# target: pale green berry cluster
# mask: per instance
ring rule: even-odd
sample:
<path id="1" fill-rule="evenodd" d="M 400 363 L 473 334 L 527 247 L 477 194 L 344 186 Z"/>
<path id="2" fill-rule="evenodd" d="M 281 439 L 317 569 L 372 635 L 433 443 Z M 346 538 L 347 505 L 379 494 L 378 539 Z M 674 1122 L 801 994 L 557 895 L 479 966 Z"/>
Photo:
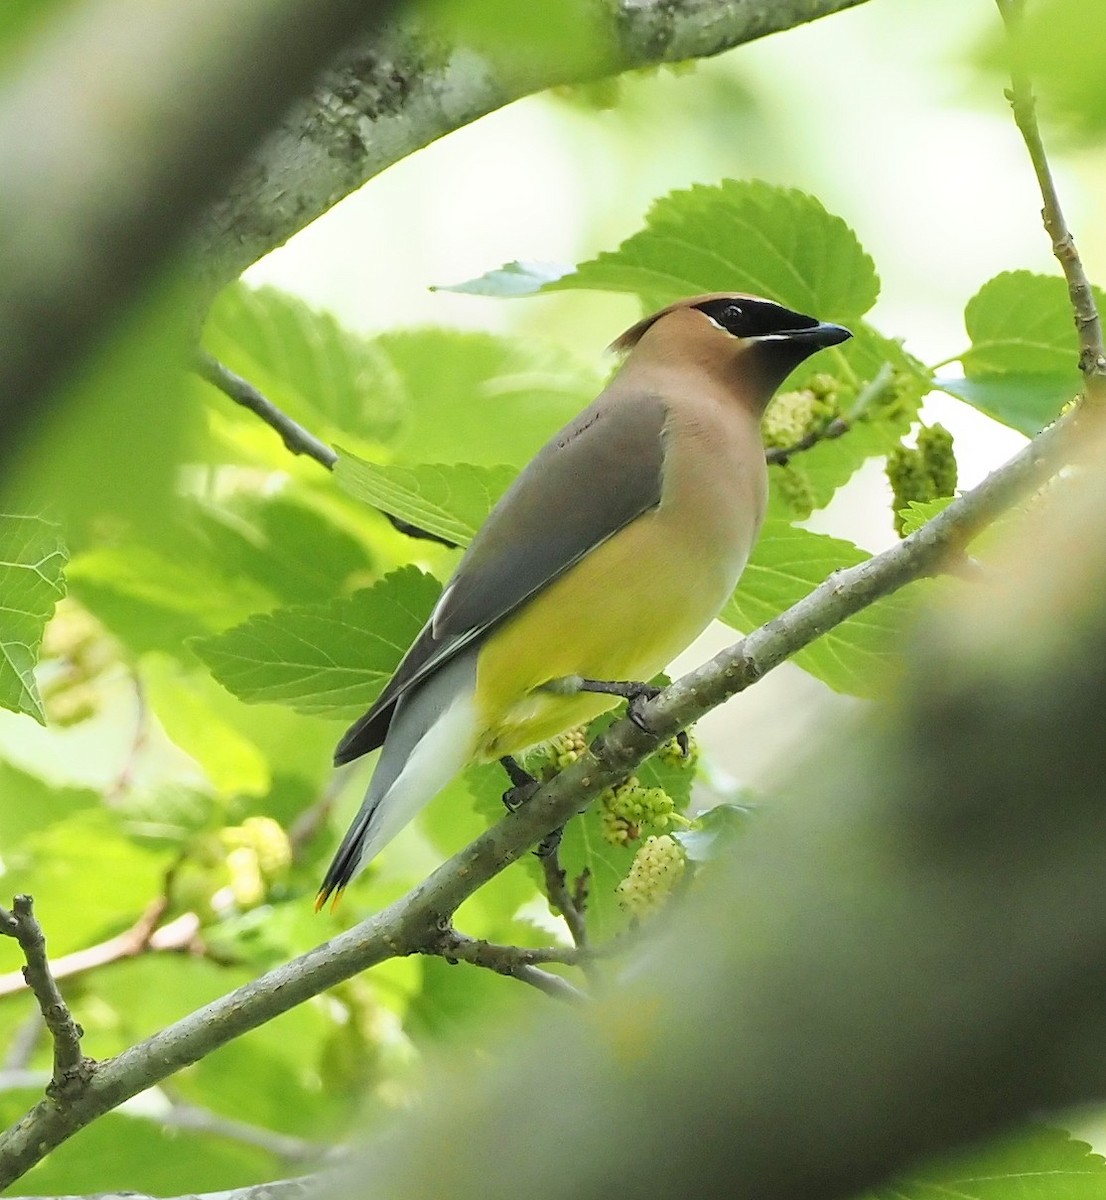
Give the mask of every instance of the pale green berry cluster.
<path id="1" fill-rule="evenodd" d="M 660 747 L 655 756 L 667 766 L 691 769 L 697 765 L 700 755 L 700 749 L 699 744 L 693 732 L 689 729 L 686 733 L 687 739 L 687 751 L 685 755 L 677 739 L 673 738 Z"/>
<path id="2" fill-rule="evenodd" d="M 683 847 L 672 836 L 662 835 L 648 837 L 636 854 L 628 874 L 616 889 L 620 905 L 625 911 L 638 918 L 646 917 L 658 910 L 673 892 L 685 874 L 687 861 Z"/>
<path id="3" fill-rule="evenodd" d="M 644 787 L 636 777 L 632 776 L 616 787 L 604 790 L 599 797 L 601 818 L 605 837 L 614 845 L 625 845 L 640 838 L 644 827 L 662 830 L 667 828 L 675 816 L 675 806 L 672 798 L 662 787 Z"/>
<path id="4" fill-rule="evenodd" d="M 103 698 L 103 676 L 119 662 L 119 648 L 95 618 L 70 599 L 62 599 L 45 631 L 41 652 L 42 668 L 37 674 L 40 692 L 48 713 L 51 725 L 68 727 L 89 719 L 100 711 Z"/>
<path id="5" fill-rule="evenodd" d="M 805 519 L 811 515 L 815 506 L 815 495 L 813 486 L 808 473 L 801 467 L 790 462 L 774 469 L 771 476 L 772 486 L 796 519 Z"/>
<path id="6" fill-rule="evenodd" d="M 205 922 L 224 914 L 229 909 L 247 910 L 263 903 L 272 885 L 280 880 L 291 864 L 292 848 L 286 832 L 275 820 L 267 817 L 250 817 L 238 826 L 224 828 L 216 833 L 203 835 L 194 842 L 174 873 L 173 896 L 176 904 L 196 912 Z"/>
<path id="7" fill-rule="evenodd" d="M 266 881 L 272 881 L 280 877 L 291 865 L 292 851 L 288 835 L 278 822 L 269 817 L 258 816 L 248 818 L 239 826 L 228 827 L 221 831 L 220 838 L 229 851 L 240 849 L 248 850 L 255 857 L 259 872 Z"/>
<path id="8" fill-rule="evenodd" d="M 550 740 L 547 744 L 548 757 L 552 765 L 561 770 L 571 765 L 579 759 L 587 749 L 586 726 L 580 725 L 566 731 Z"/>
<path id="9" fill-rule="evenodd" d="M 762 435 L 766 447 L 784 450 L 794 446 L 810 433 L 822 431 L 840 412 L 839 383 L 833 376 L 823 373 L 811 377 L 801 389 L 778 394 L 770 403 L 762 420 Z"/>
<path id="10" fill-rule="evenodd" d="M 924 502 L 954 495 L 957 482 L 957 467 L 952 436 L 940 423 L 920 429 L 915 449 L 899 444 L 887 456 L 886 473 L 893 492 L 894 527 L 897 533 L 902 536 L 904 522 L 900 512 L 913 502 Z"/>

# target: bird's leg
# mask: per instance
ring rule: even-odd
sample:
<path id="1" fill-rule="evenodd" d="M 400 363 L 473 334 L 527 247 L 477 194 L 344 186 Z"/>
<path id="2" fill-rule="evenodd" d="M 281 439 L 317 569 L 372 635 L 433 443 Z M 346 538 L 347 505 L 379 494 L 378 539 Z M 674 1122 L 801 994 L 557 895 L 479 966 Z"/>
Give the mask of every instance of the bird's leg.
<path id="1" fill-rule="evenodd" d="M 644 705 L 659 695 L 662 689 L 649 683 L 634 681 L 610 681 L 579 678 L 577 682 L 577 690 L 618 696 L 627 699 L 627 717 L 644 732 L 651 733 L 642 711 Z"/>
<path id="2" fill-rule="evenodd" d="M 500 760 L 509 778 L 512 786 L 503 793 L 502 800 L 508 811 L 514 811 L 527 801 L 541 787 L 541 781 L 524 769 L 512 755 L 502 756 Z"/>

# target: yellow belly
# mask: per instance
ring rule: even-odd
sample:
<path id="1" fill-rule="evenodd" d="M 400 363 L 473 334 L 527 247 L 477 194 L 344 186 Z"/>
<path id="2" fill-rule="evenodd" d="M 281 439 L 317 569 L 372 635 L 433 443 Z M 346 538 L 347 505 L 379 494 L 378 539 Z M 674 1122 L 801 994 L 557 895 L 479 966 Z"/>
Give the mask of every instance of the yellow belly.
<path id="1" fill-rule="evenodd" d="M 588 555 L 496 629 L 479 655 L 475 698 L 481 732 L 476 756 L 487 760 L 520 751 L 618 705 L 618 698 L 590 693 L 563 695 L 541 690 L 551 681 L 573 675 L 605 680 L 647 680 L 668 665 L 706 627 L 728 599 L 744 559 L 681 541 L 680 532 L 656 510 L 640 518 Z M 664 551 L 663 569 L 657 569 L 658 546 Z"/>

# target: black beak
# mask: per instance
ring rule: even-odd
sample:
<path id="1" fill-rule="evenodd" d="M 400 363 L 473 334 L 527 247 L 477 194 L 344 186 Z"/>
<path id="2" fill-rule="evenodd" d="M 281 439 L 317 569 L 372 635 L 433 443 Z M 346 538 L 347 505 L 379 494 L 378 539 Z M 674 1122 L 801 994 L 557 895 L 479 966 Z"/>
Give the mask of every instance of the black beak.
<path id="1" fill-rule="evenodd" d="M 808 348 L 811 354 L 816 350 L 840 344 L 852 337 L 852 332 L 843 326 L 826 322 L 821 322 L 808 328 L 784 331 L 772 336 Z"/>

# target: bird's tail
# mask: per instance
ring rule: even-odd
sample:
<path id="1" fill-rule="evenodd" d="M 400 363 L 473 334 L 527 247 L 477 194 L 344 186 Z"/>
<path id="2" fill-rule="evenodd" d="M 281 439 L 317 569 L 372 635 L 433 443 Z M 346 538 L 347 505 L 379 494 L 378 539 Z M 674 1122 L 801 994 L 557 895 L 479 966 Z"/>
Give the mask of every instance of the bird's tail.
<path id="1" fill-rule="evenodd" d="M 472 759 L 477 739 L 475 701 L 476 647 L 455 656 L 400 700 L 362 805 L 341 844 L 325 876 L 316 901 L 317 912 L 333 894 L 336 904 L 348 882 Z"/>

